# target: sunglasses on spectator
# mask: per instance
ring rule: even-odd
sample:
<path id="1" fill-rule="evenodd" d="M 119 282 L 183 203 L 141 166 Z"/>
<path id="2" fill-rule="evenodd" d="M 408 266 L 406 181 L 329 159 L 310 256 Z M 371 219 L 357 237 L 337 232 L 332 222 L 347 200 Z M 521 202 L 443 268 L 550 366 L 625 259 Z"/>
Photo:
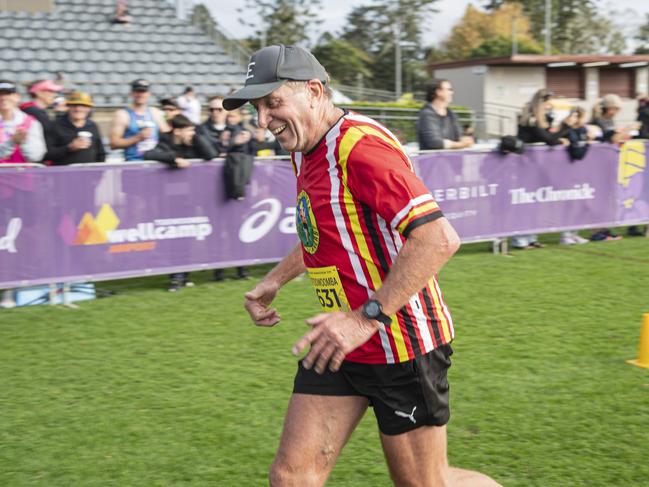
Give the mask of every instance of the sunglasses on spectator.
<path id="1" fill-rule="evenodd" d="M 219 112 L 224 111 L 224 108 L 216 107 L 211 107 L 210 106 L 209 111 L 215 111 Z"/>
<path id="2" fill-rule="evenodd" d="M 167 106 L 168 107 L 163 107 L 162 110 L 165 111 L 174 111 L 178 110 L 178 108 Z"/>

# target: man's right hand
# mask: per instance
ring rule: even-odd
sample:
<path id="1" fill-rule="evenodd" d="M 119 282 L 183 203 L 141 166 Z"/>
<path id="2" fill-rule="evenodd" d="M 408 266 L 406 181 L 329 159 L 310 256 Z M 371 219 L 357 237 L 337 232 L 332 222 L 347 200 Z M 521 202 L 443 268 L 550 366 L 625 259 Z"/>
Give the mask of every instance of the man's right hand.
<path id="1" fill-rule="evenodd" d="M 252 290 L 246 293 L 244 306 L 250 315 L 254 323 L 259 326 L 271 327 L 278 323 L 281 319 L 276 309 L 269 307 L 280 288 L 266 281 L 262 281 Z"/>
<path id="2" fill-rule="evenodd" d="M 468 148 L 474 145 L 475 142 L 473 137 L 469 136 L 461 136 L 460 139 L 461 148 Z"/>
<path id="3" fill-rule="evenodd" d="M 185 168 L 190 167 L 191 164 L 189 160 L 182 158 L 178 157 L 175 159 L 175 163 L 178 168 Z"/>
<path id="4" fill-rule="evenodd" d="M 27 134 L 26 130 L 22 128 L 18 128 L 12 136 L 11 139 L 14 144 L 19 145 L 24 143 L 26 139 L 27 135 Z"/>
<path id="5" fill-rule="evenodd" d="M 243 130 L 236 135 L 233 140 L 232 145 L 236 146 L 245 144 L 251 140 L 251 134 L 247 130 Z"/>
<path id="6" fill-rule="evenodd" d="M 153 129 L 150 127 L 146 127 L 141 129 L 138 135 L 139 135 L 140 141 L 142 141 L 151 138 L 153 135 Z"/>
<path id="7" fill-rule="evenodd" d="M 89 148 L 92 143 L 90 139 L 82 137 L 75 137 L 68 145 L 68 150 L 72 151 L 76 151 Z"/>

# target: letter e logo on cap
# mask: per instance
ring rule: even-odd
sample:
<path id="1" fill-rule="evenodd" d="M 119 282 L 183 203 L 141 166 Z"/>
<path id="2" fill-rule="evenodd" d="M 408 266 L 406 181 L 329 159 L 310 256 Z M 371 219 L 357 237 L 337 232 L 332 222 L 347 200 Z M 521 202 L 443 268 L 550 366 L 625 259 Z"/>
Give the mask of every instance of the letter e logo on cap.
<path id="1" fill-rule="evenodd" d="M 249 62 L 247 73 L 246 80 L 250 79 L 254 77 L 254 73 L 252 71 L 253 67 L 256 63 L 255 62 L 251 62 L 250 64 Z"/>

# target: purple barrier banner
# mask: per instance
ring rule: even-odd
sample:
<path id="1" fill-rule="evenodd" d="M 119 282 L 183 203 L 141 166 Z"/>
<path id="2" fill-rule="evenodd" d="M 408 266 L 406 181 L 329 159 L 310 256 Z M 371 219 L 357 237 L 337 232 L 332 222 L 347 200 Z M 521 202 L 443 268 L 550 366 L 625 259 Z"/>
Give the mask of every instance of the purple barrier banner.
<path id="1" fill-rule="evenodd" d="M 226 200 L 222 161 L 198 162 L 183 170 L 171 170 L 158 164 L 126 165 L 99 164 L 80 167 L 22 168 L 0 168 L 0 289 L 54 282 L 91 281 L 278 261 L 298 242 L 295 230 L 295 178 L 288 160 L 257 160 L 244 201 Z M 465 151 L 422 154 L 413 158 L 414 166 L 465 242 L 518 234 L 636 223 L 649 221 L 649 172 L 645 163 L 646 143 L 634 140 L 621 149 L 611 145 L 593 145 L 584 160 L 570 162 L 564 147 L 530 147 L 523 155 Z"/>
<path id="2" fill-rule="evenodd" d="M 50 282 L 98 280 L 275 261 L 280 260 L 298 241 L 294 224 L 295 177 L 288 161 L 256 161 L 247 197 L 244 201 L 226 200 L 222 161 L 197 162 L 186 170 L 171 170 L 159 164 L 125 165 L 15 169 L 0 169 L 0 234 L 4 238 L 0 255 L 0 288 Z"/>
<path id="3" fill-rule="evenodd" d="M 590 148 L 584 160 L 571 162 L 564 146 L 547 147 L 543 146 L 528 147 L 523 155 L 513 154 L 457 152 L 432 153 L 415 158 L 416 170 L 430 189 L 443 211 L 464 241 L 472 241 L 508 235 L 543 232 L 610 225 L 616 221 L 616 187 L 618 148 L 610 145 L 598 145 Z"/>

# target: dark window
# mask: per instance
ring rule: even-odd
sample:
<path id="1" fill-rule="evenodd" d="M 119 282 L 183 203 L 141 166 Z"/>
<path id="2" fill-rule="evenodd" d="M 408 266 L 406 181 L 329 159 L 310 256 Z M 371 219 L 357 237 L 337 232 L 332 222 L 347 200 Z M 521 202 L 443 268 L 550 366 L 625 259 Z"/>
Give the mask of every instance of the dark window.
<path id="1" fill-rule="evenodd" d="M 546 88 L 560 97 L 571 98 L 584 99 L 584 71 L 580 68 L 546 68 Z"/>
<path id="2" fill-rule="evenodd" d="M 624 98 L 635 98 L 635 69 L 631 68 L 608 68 L 608 69 L 599 69 L 599 92 L 600 96 L 611 93 L 616 94 Z"/>

